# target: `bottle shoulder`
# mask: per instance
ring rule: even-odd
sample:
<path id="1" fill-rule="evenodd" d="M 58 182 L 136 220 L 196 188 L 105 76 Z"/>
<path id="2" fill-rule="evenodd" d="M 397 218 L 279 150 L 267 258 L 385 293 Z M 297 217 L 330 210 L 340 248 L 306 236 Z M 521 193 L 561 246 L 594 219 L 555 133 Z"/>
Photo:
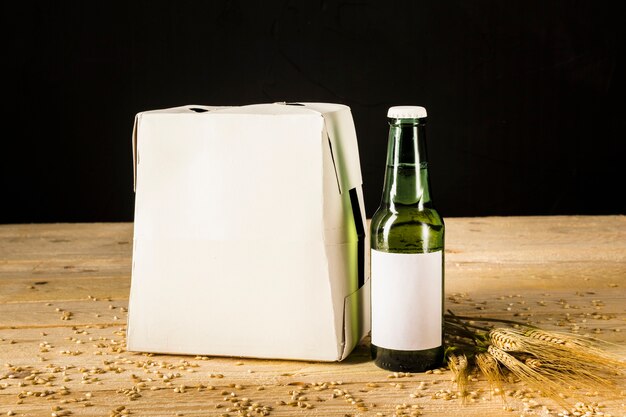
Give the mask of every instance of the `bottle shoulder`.
<path id="1" fill-rule="evenodd" d="M 429 208 L 406 208 L 391 210 L 383 207 L 378 209 L 372 218 L 370 240 L 372 249 L 386 252 L 405 253 L 425 253 L 443 250 L 445 230 L 443 220 L 436 210 Z"/>
<path id="2" fill-rule="evenodd" d="M 397 206 L 393 208 L 381 206 L 377 209 L 373 216 L 371 221 L 372 229 L 381 225 L 390 226 L 397 223 L 405 223 L 409 222 L 416 225 L 433 226 L 439 228 L 445 227 L 443 219 L 437 211 L 437 210 L 431 207 L 425 207 L 409 206 L 399 207 Z"/>

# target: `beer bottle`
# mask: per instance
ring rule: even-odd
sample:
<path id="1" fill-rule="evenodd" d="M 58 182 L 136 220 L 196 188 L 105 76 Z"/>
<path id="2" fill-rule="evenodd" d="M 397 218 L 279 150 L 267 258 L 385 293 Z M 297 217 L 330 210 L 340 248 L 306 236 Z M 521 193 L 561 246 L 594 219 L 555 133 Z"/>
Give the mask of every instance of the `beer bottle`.
<path id="1" fill-rule="evenodd" d="M 371 353 L 376 365 L 389 371 L 419 372 L 440 366 L 443 360 L 443 283 L 444 223 L 431 201 L 425 138 L 427 112 L 425 108 L 414 106 L 396 106 L 388 110 L 389 132 L 385 180 L 381 203 L 371 221 L 371 281 L 372 335 Z"/>

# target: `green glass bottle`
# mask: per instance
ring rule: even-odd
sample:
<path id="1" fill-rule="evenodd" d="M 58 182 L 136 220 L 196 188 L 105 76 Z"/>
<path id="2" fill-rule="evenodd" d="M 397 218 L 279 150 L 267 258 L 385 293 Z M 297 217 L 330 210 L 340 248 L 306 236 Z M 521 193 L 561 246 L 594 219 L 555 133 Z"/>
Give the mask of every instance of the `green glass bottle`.
<path id="1" fill-rule="evenodd" d="M 384 369 L 400 372 L 420 372 L 440 366 L 443 360 L 443 283 L 444 221 L 433 207 L 431 199 L 426 154 L 425 130 L 427 113 L 425 108 L 414 106 L 399 106 L 390 108 L 388 114 L 390 127 L 384 188 L 380 206 L 372 218 L 371 225 L 372 356 L 376 365 Z"/>

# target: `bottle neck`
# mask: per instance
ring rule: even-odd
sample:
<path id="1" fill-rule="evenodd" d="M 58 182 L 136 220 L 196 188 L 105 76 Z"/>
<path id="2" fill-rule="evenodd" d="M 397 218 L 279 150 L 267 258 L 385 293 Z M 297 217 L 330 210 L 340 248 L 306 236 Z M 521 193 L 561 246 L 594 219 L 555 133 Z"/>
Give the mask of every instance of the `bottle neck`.
<path id="1" fill-rule="evenodd" d="M 425 129 L 426 119 L 390 119 L 390 125 L 387 155 L 387 166 L 381 205 L 395 211 L 402 206 L 408 206 L 420 208 L 432 207 L 430 195 L 426 152 Z"/>

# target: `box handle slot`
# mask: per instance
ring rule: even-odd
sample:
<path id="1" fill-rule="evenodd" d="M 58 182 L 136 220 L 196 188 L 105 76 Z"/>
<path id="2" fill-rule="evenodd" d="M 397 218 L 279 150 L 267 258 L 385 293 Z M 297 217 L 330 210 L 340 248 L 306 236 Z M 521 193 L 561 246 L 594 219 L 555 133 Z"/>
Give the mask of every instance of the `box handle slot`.
<path id="1" fill-rule="evenodd" d="M 364 285 L 365 279 L 365 232 L 362 214 L 356 187 L 349 190 L 349 194 L 352 212 L 358 239 L 358 288 L 360 288 Z"/>

